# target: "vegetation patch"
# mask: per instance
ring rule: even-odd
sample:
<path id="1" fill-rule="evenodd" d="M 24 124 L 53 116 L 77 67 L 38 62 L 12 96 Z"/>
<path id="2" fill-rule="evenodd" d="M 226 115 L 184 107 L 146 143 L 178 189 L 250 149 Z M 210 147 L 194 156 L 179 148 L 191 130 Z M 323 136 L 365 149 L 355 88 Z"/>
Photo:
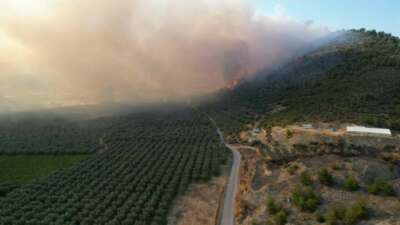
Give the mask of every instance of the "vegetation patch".
<path id="1" fill-rule="evenodd" d="M 292 192 L 291 198 L 292 198 L 293 203 L 303 211 L 305 211 L 314 212 L 317 208 L 318 206 L 321 202 L 321 198 L 318 194 L 313 191 L 311 187 L 305 187 L 297 186 Z"/>
<path id="2" fill-rule="evenodd" d="M 241 198 L 246 200 L 247 205 L 252 206 L 239 205 L 241 214 L 237 219 L 237 224 L 248 224 L 247 221 L 255 221 L 254 225 L 277 224 L 283 223 L 304 225 L 317 224 L 330 224 L 334 225 L 361 224 L 362 220 L 371 219 L 371 224 L 386 222 L 389 216 L 394 221 L 400 221 L 400 215 L 398 214 L 399 204 L 398 198 L 386 197 L 393 189 L 397 193 L 399 189 L 397 185 L 399 177 L 397 163 L 395 170 L 389 167 L 389 162 L 373 157 L 350 157 L 328 154 L 317 156 L 300 158 L 284 165 L 273 162 L 268 162 L 269 172 L 262 176 L 269 181 L 262 187 L 252 192 L 247 192 L 249 186 L 245 186 L 245 182 L 241 184 Z M 252 155 L 243 158 L 244 165 L 256 159 L 261 161 L 262 155 Z M 376 196 L 372 196 L 367 190 L 368 184 L 376 189 Z M 326 188 L 324 184 L 330 184 L 333 179 L 336 188 Z M 334 170 L 331 165 L 337 165 L 341 169 Z M 377 177 L 377 180 L 369 181 L 368 177 Z"/>
<path id="3" fill-rule="evenodd" d="M 314 182 L 309 171 L 303 171 L 300 176 L 301 182 L 303 185 L 307 186 L 311 186 Z"/>
<path id="4" fill-rule="evenodd" d="M 352 205 L 348 207 L 347 207 L 343 205 L 338 205 L 331 208 L 328 211 L 325 215 L 324 219 L 325 219 L 326 224 L 331 225 L 338 225 L 342 224 L 347 225 L 351 225 L 356 224 L 362 220 L 367 219 L 368 217 L 367 203 L 363 200 L 359 200 L 359 201 Z"/>
<path id="5" fill-rule="evenodd" d="M 360 188 L 359 181 L 353 176 L 347 176 L 344 182 L 344 188 L 349 191 L 355 191 L 359 189 Z"/>
<path id="6" fill-rule="evenodd" d="M 0 184 L 6 184 L 21 185 L 29 183 L 34 180 L 40 178 L 45 177 L 51 173 L 62 169 L 67 168 L 83 160 L 87 159 L 91 157 L 91 155 L 79 155 L 73 154 L 75 155 L 22 155 L 8 156 L 6 155 L 0 156 Z"/>
<path id="7" fill-rule="evenodd" d="M 333 173 L 330 173 L 327 169 L 323 169 L 319 171 L 318 175 L 318 179 L 321 184 L 328 186 L 332 186 L 334 183 L 334 178 L 332 174 Z"/>
<path id="8" fill-rule="evenodd" d="M 267 208 L 268 212 L 271 217 L 271 219 L 266 223 L 269 225 L 269 224 L 274 225 L 282 225 L 287 223 L 288 217 L 288 212 L 280 205 L 276 203 L 274 199 L 270 197 L 267 201 Z"/>
<path id="9" fill-rule="evenodd" d="M 5 120 L 0 117 L 0 154 L 5 155 L 17 155 L 40 154 L 85 154 L 97 152 L 102 146 L 98 142 L 108 130 L 111 125 L 110 121 L 106 119 L 100 119 L 73 121 L 63 118 L 43 118 L 41 119 L 28 117 L 15 120 Z"/>
<path id="10" fill-rule="evenodd" d="M 287 170 L 290 175 L 294 175 L 299 168 L 299 166 L 297 165 L 290 165 L 287 169 Z"/>
<path id="11" fill-rule="evenodd" d="M 95 225 L 165 225 L 167 221 L 167 216 L 178 197 L 183 195 L 191 184 L 198 182 L 210 181 L 210 178 L 222 172 L 222 165 L 227 162 L 228 155 L 230 151 L 222 144 L 214 126 L 206 116 L 191 108 L 172 106 L 161 110 L 142 111 L 109 119 L 113 121 L 103 141 L 108 146 L 108 150 L 72 167 L 53 173 L 45 178 L 30 183 L 22 188 L 18 188 L 0 199 L 0 224 L 40 224 L 63 225 L 68 224 Z M 33 163 L 32 167 L 37 168 L 39 163 Z M 65 162 L 65 158 L 59 161 Z"/>
<path id="12" fill-rule="evenodd" d="M 395 196 L 396 194 L 394 189 L 392 185 L 386 181 L 385 181 L 381 179 L 375 179 L 372 184 L 371 183 L 368 187 L 368 192 L 375 195 L 381 194 L 387 196 Z"/>
<path id="13" fill-rule="evenodd" d="M 244 82 L 235 89 L 230 91 L 220 93 L 214 102 L 204 105 L 203 109 L 213 116 L 227 134 L 234 135 L 246 129 L 246 125 L 261 121 L 260 125 L 264 128 L 275 126 L 283 126 L 301 121 L 336 121 L 356 123 L 379 127 L 386 127 L 396 130 L 400 130 L 399 102 L 400 94 L 400 39 L 389 34 L 363 30 L 353 30 L 348 32 L 336 41 L 330 44 L 303 56 L 293 59 L 279 69 L 272 71 L 260 71 L 254 81 Z M 275 114 L 277 106 L 282 110 Z M 286 137 L 291 138 L 290 131 Z"/>

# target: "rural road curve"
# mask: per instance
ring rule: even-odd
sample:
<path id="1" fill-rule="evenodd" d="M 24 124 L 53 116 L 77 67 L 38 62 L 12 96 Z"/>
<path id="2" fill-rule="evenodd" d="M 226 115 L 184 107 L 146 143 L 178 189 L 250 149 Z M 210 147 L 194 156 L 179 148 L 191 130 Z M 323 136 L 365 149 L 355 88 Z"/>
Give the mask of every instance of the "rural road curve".
<path id="1" fill-rule="evenodd" d="M 234 146 L 229 145 L 225 144 L 233 153 L 234 157 L 228 184 L 226 190 L 224 202 L 224 205 L 221 217 L 221 221 L 220 225 L 235 225 L 235 220 L 234 222 L 236 196 L 238 188 L 239 180 L 239 176 L 240 166 L 241 156 L 238 150 L 233 147 Z"/>
<path id="2" fill-rule="evenodd" d="M 222 212 L 220 225 L 234 225 L 235 223 L 234 217 L 235 213 L 236 194 L 238 189 L 240 168 L 241 156 L 238 150 L 233 146 L 225 143 L 224 137 L 222 132 L 219 128 L 214 120 L 210 116 L 209 118 L 215 126 L 220 137 L 221 143 L 223 144 L 233 152 L 233 162 L 228 183 L 226 188 L 225 195 L 224 204 Z"/>

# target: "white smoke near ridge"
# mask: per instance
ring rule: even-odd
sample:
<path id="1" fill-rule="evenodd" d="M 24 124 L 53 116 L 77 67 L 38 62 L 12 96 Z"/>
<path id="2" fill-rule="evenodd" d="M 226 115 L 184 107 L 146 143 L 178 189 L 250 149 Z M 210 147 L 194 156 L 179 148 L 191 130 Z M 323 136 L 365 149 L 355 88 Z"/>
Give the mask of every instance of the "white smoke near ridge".
<path id="1" fill-rule="evenodd" d="M 245 0 L 193 0 L 65 0 L 0 0 L 3 5 L 0 15 L 0 111 L 27 109 L 116 101 L 144 102 L 211 92 L 224 86 L 231 79 L 248 76 L 261 68 L 278 63 L 290 57 L 299 49 L 327 32 L 323 29 L 313 28 L 310 24 L 298 22 L 289 19 L 259 14 L 254 11 Z"/>

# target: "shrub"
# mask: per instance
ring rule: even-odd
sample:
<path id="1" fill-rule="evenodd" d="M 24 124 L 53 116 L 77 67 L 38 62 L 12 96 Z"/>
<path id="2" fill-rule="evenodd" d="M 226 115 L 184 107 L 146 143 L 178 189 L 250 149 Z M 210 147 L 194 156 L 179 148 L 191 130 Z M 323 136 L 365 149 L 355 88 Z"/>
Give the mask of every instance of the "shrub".
<path id="1" fill-rule="evenodd" d="M 353 176 L 348 176 L 345 180 L 344 185 L 345 189 L 351 191 L 355 191 L 359 189 L 360 188 L 358 180 Z"/>
<path id="2" fill-rule="evenodd" d="M 273 215 L 277 213 L 281 208 L 280 206 L 275 203 L 274 199 L 270 197 L 269 199 L 268 197 L 267 204 L 267 210 L 269 214 Z"/>
<path id="3" fill-rule="evenodd" d="M 315 219 L 317 222 L 321 223 L 325 222 L 325 219 L 323 215 L 320 211 L 318 211 L 314 213 Z"/>
<path id="4" fill-rule="evenodd" d="M 396 146 L 390 145 L 385 145 L 383 150 L 387 152 L 391 152 L 395 150 L 396 148 Z"/>
<path id="5" fill-rule="evenodd" d="M 295 173 L 299 168 L 299 166 L 297 165 L 290 165 L 287 169 L 287 170 L 290 175 L 294 175 Z"/>
<path id="6" fill-rule="evenodd" d="M 334 179 L 332 174 L 326 169 L 321 169 L 323 170 L 319 171 L 318 175 L 318 179 L 321 184 L 328 186 L 332 186 L 334 183 Z"/>
<path id="7" fill-rule="evenodd" d="M 279 225 L 283 225 L 287 223 L 287 219 L 288 215 L 285 210 L 281 210 L 278 212 L 273 216 L 274 224 Z"/>
<path id="8" fill-rule="evenodd" d="M 293 203 L 303 211 L 307 211 L 314 212 L 317 208 L 321 201 L 320 196 L 313 191 L 310 187 L 296 187 L 292 192 L 291 198 L 292 198 Z"/>
<path id="9" fill-rule="evenodd" d="M 267 203 L 267 209 L 268 213 L 272 216 L 272 223 L 270 224 L 278 225 L 282 225 L 287 223 L 287 220 L 288 214 L 284 209 L 283 207 L 275 203 L 274 199 L 270 198 L 268 198 Z"/>
<path id="10" fill-rule="evenodd" d="M 343 220 L 345 224 L 355 224 L 361 220 L 366 219 L 368 216 L 367 205 L 365 201 L 361 200 L 362 201 L 359 201 L 350 207 L 348 208 L 346 208 L 346 212 Z"/>
<path id="11" fill-rule="evenodd" d="M 293 144 L 293 148 L 297 151 L 301 152 L 299 153 L 304 153 L 308 151 L 308 146 L 303 144 Z"/>
<path id="12" fill-rule="evenodd" d="M 293 136 L 293 131 L 292 131 L 289 129 L 287 129 L 286 133 L 287 139 L 291 139 Z"/>
<path id="13" fill-rule="evenodd" d="M 394 189 L 392 185 L 386 182 L 382 182 L 380 185 L 380 187 L 381 193 L 387 196 L 395 196 L 396 194 Z"/>
<path id="14" fill-rule="evenodd" d="M 343 217 L 344 219 L 345 211 L 346 211 L 344 207 L 342 206 L 335 206 L 327 211 L 324 217 L 326 224 L 330 225 L 334 225 L 339 224 L 342 219 Z"/>
<path id="15" fill-rule="evenodd" d="M 251 146 L 256 147 L 264 146 L 263 145 L 263 143 L 259 140 L 255 140 L 251 142 Z"/>
<path id="16" fill-rule="evenodd" d="M 359 200 L 359 201 L 349 207 L 346 207 L 342 205 L 338 205 L 328 210 L 328 211 L 325 215 L 325 220 L 328 225 L 333 225 L 340 224 L 351 225 L 356 224 L 360 221 L 364 219 L 367 219 L 368 215 L 367 205 L 365 201 L 363 200 Z"/>
<path id="17" fill-rule="evenodd" d="M 395 196 L 396 194 L 394 189 L 392 185 L 387 182 L 383 180 L 377 179 L 368 187 L 368 192 L 375 195 L 382 194 L 388 196 Z"/>
<path id="18" fill-rule="evenodd" d="M 330 167 L 334 170 L 341 170 L 342 169 L 342 165 L 336 164 L 334 164 Z"/>
<path id="19" fill-rule="evenodd" d="M 305 172 L 302 172 L 300 176 L 301 180 L 301 183 L 306 186 L 311 186 L 313 183 L 313 181 L 309 172 L 307 171 L 303 171 Z"/>
<path id="20" fill-rule="evenodd" d="M 380 190 L 380 187 L 375 183 L 374 183 L 369 186 L 368 187 L 368 191 L 370 194 L 374 194 L 375 195 L 379 194 Z"/>

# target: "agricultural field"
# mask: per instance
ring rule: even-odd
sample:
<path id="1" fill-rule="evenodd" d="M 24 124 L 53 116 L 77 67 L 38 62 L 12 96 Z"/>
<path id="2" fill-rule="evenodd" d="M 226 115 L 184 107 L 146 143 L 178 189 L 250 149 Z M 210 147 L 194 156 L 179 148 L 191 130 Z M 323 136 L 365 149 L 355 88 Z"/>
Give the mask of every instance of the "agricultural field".
<path id="1" fill-rule="evenodd" d="M 48 224 L 59 225 L 63 224 L 130 225 L 160 225 L 167 224 L 167 216 L 176 198 L 184 193 L 193 182 L 204 182 L 221 172 L 220 166 L 226 163 L 229 151 L 221 144 L 214 127 L 206 116 L 192 109 L 180 107 L 172 107 L 176 109 L 154 110 L 116 118 L 104 138 L 105 150 L 84 162 L 70 168 L 50 174 L 46 179 L 39 180 L 12 191 L 0 198 L 0 225 L 17 224 Z"/>
<path id="2" fill-rule="evenodd" d="M 36 179 L 40 178 L 45 177 L 54 171 L 57 171 L 74 165 L 84 160 L 91 158 L 91 155 L 17 155 L 13 156 L 7 155 L 0 155 L 0 188 L 2 183 L 3 184 L 22 185 L 27 184 Z"/>
<path id="3" fill-rule="evenodd" d="M 27 118 L 13 121 L 8 121 L 0 120 L 0 154 L 6 154 L 10 155 L 21 154 L 81 154 L 94 153 L 99 147 L 99 139 L 103 131 L 97 120 L 77 121 L 72 121 L 65 119 L 33 119 Z"/>

